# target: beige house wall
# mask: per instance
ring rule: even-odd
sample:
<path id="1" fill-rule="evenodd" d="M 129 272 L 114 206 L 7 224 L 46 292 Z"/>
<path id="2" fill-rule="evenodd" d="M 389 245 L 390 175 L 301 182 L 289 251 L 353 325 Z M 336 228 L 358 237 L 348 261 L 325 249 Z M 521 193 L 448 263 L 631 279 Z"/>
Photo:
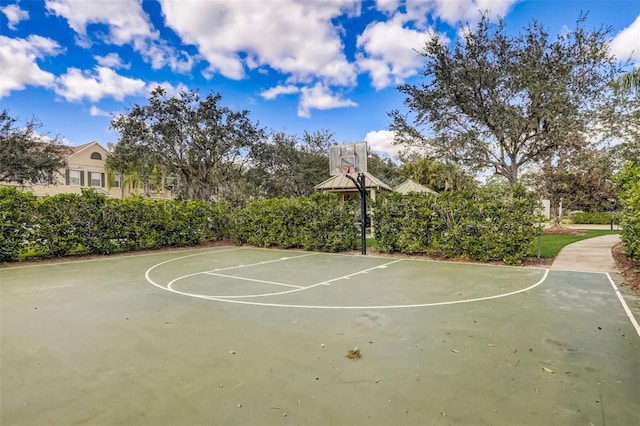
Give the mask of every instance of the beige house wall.
<path id="1" fill-rule="evenodd" d="M 42 196 L 62 194 L 80 194 L 83 188 L 90 188 L 95 190 L 99 193 L 107 195 L 116 198 L 122 198 L 123 194 L 120 188 L 114 188 L 108 189 L 107 180 L 107 176 L 105 170 L 105 161 L 108 154 L 108 151 L 95 141 L 81 146 L 71 148 L 73 152 L 67 159 L 67 168 L 60 170 L 57 185 L 32 185 L 25 188 L 27 190 L 32 192 L 37 196 Z M 67 184 L 68 169 L 77 175 L 82 184 L 71 182 Z M 90 177 L 99 178 L 98 185 L 91 185 Z M 95 157 L 99 156 L 99 158 L 92 158 L 92 154 Z"/>
<path id="2" fill-rule="evenodd" d="M 122 198 L 134 195 L 143 195 L 144 191 L 140 189 L 134 190 L 126 185 L 122 188 L 125 176 L 119 176 L 120 185 L 109 188 L 107 174 L 105 170 L 105 162 L 109 152 L 97 142 L 92 142 L 76 147 L 70 147 L 71 153 L 67 159 L 67 167 L 59 171 L 58 185 L 30 185 L 19 188 L 28 191 L 39 197 L 61 194 L 80 194 L 83 188 L 90 188 L 102 194 L 115 198 Z M 163 189 L 159 191 L 151 191 L 149 196 L 153 198 L 172 198 L 171 192 Z M 75 177 L 81 182 L 75 181 L 70 177 Z"/>

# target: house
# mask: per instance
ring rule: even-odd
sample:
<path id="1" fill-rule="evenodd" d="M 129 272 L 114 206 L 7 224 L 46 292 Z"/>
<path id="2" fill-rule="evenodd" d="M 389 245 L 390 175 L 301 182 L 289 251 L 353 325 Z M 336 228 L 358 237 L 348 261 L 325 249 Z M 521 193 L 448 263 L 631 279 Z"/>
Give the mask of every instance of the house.
<path id="1" fill-rule="evenodd" d="M 155 198 L 173 198 L 170 190 L 163 190 L 155 191 L 151 188 L 146 191 L 133 188 L 125 180 L 126 176 L 118 173 L 111 173 L 111 177 L 105 167 L 105 163 L 109 152 L 100 144 L 94 141 L 83 145 L 68 147 L 67 167 L 59 172 L 57 185 L 45 185 L 33 184 L 20 187 L 21 189 L 31 192 L 38 197 L 74 193 L 80 194 L 83 188 L 90 188 L 101 194 L 116 198 L 123 198 L 128 196 L 148 194 L 148 196 Z"/>
<path id="2" fill-rule="evenodd" d="M 57 184 L 53 185 L 40 185 L 36 183 L 30 185 L 26 185 L 20 188 L 33 193 L 37 196 L 55 195 L 65 193 L 81 193 L 82 188 L 91 188 L 102 194 L 118 198 L 124 197 L 120 187 L 120 179 L 116 178 L 111 188 L 108 188 L 105 167 L 105 160 L 109 152 L 97 142 L 91 142 L 80 146 L 68 147 L 67 167 L 60 171 Z"/>

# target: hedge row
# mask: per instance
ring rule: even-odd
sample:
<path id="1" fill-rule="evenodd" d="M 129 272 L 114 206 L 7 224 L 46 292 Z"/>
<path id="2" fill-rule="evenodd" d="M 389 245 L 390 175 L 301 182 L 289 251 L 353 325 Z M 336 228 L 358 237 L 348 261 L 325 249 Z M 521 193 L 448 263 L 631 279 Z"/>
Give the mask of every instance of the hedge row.
<path id="1" fill-rule="evenodd" d="M 577 224 L 594 224 L 609 225 L 612 223 L 617 223 L 619 220 L 619 214 L 615 213 L 593 212 L 595 213 L 587 212 L 573 212 L 570 217 L 572 223 Z"/>
<path id="2" fill-rule="evenodd" d="M 621 235 L 621 239 L 626 248 L 626 253 L 629 258 L 640 263 L 640 162 L 627 162 L 625 166 L 616 177 L 616 185 L 618 190 L 618 194 L 623 208 L 620 221 L 622 228 Z"/>
<path id="3" fill-rule="evenodd" d="M 185 246 L 224 239 L 265 247 L 273 246 L 332 252 L 356 249 L 359 245 L 358 204 L 338 203 L 336 196 L 323 194 L 291 199 L 279 198 L 247 201 L 242 207 L 232 209 L 225 203 L 208 203 L 201 201 L 150 200 L 142 198 L 112 199 L 87 190 L 81 194 L 65 194 L 39 199 L 13 188 L 0 188 L 0 261 L 9 261 L 23 258 L 112 253 L 172 246 Z M 393 194 L 375 203 L 376 238 L 382 251 L 412 254 L 419 253 L 484 261 L 495 259 L 518 265 L 526 255 L 528 245 L 535 233 L 533 212 L 537 206 L 536 198 L 519 188 L 497 190 L 479 190 L 472 192 L 450 192 L 438 196 Z"/>
<path id="4" fill-rule="evenodd" d="M 106 197 L 88 189 L 81 194 L 64 194 L 37 199 L 31 194 L 8 187 L 0 188 L 0 261 L 9 261 L 26 258 L 64 256 L 79 254 L 104 254 L 174 246 L 186 246 L 225 239 L 265 247 L 274 246 L 333 252 L 357 248 L 359 239 L 350 205 L 337 203 L 337 197 L 320 194 L 294 199 L 273 199 L 249 201 L 244 207 L 232 210 L 226 203 L 209 203 L 202 201 L 151 200 L 137 197 L 120 200 Z"/>
<path id="5" fill-rule="evenodd" d="M 302 248 L 308 250 L 335 252 L 357 248 L 359 243 L 358 235 L 359 231 L 354 225 L 355 218 L 350 204 L 338 203 L 337 197 L 324 194 L 316 194 L 310 197 L 261 199 L 248 201 L 242 208 L 231 211 L 229 221 L 229 237 L 234 241 L 264 247 Z"/>
<path id="6" fill-rule="evenodd" d="M 88 190 L 80 194 L 64 194 L 37 199 L 31 194 L 19 191 L 13 188 L 0 188 L 0 262 L 32 257 L 66 256 L 77 254 L 106 254 L 171 246 L 190 246 L 209 240 L 218 240 L 224 237 L 227 227 L 227 214 L 225 206 L 198 201 L 158 201 L 141 198 L 113 199 Z"/>
<path id="7" fill-rule="evenodd" d="M 446 257 L 460 257 L 478 261 L 500 260 L 508 264 L 520 264 L 526 256 L 530 242 L 537 233 L 534 213 L 540 201 L 520 187 L 497 189 L 481 189 L 473 191 L 451 192 L 442 193 L 437 197 L 427 194 L 411 194 L 407 196 L 392 194 L 377 203 L 375 211 L 376 237 L 381 251 L 434 255 Z"/>

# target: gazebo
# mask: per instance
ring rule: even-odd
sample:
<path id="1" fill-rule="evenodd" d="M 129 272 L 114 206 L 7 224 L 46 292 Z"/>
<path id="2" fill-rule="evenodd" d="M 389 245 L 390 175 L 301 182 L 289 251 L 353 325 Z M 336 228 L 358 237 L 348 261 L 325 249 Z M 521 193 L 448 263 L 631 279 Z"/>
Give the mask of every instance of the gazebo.
<path id="1" fill-rule="evenodd" d="M 433 190 L 410 179 L 397 186 L 394 190 L 404 195 L 406 195 L 411 192 L 422 193 L 428 193 L 438 195 L 438 193 Z"/>
<path id="2" fill-rule="evenodd" d="M 337 193 L 341 202 L 344 202 L 346 195 L 358 195 L 360 194 L 354 183 L 344 175 L 335 175 L 314 187 L 316 191 Z M 393 192 L 392 188 L 381 180 L 367 172 L 364 172 L 365 178 L 365 188 L 368 193 L 371 200 L 375 201 L 377 192 Z M 370 236 L 375 235 L 373 217 L 371 216 Z M 371 206 L 367 209 L 369 210 L 368 214 L 371 215 Z"/>
<path id="3" fill-rule="evenodd" d="M 358 195 L 359 192 L 354 183 L 345 176 L 343 175 L 335 175 L 319 184 L 314 187 L 316 191 L 337 193 L 339 195 L 340 201 L 344 201 L 346 195 Z M 376 194 L 383 191 L 392 192 L 392 188 L 381 180 L 367 172 L 364 172 L 365 178 L 365 188 L 368 192 L 371 200 L 376 201 Z"/>

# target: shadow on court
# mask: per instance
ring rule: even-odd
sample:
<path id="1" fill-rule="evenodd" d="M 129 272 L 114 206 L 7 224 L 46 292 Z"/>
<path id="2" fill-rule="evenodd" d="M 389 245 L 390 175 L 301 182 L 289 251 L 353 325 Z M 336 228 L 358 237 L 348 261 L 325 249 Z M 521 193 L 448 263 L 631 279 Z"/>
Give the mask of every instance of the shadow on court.
<path id="1" fill-rule="evenodd" d="M 354 425 L 359 424 L 492 425 L 623 425 L 640 424 L 640 335 L 615 292 L 616 275 L 412 260 L 387 257 L 338 255 L 228 247 L 0 269 L 1 311 L 1 425 L 145 425 L 247 424 Z M 627 302 L 638 318 L 639 300 L 629 295 Z M 345 356 L 357 345 L 363 357 L 354 361 Z"/>

